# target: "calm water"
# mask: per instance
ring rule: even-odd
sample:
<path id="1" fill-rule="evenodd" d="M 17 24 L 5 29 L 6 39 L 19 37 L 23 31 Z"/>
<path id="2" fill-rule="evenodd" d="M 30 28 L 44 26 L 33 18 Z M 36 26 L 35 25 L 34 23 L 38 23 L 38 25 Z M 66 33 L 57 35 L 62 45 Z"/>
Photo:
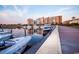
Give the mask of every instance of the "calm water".
<path id="1" fill-rule="evenodd" d="M 14 38 L 19 37 L 25 36 L 24 35 L 24 29 L 13 29 L 12 28 L 12 33 Z M 4 31 L 6 31 L 10 32 L 11 30 L 11 29 L 4 29 Z M 27 31 L 26 29 L 26 34 L 28 34 Z M 1 32 L 1 28 L 0 30 Z"/>

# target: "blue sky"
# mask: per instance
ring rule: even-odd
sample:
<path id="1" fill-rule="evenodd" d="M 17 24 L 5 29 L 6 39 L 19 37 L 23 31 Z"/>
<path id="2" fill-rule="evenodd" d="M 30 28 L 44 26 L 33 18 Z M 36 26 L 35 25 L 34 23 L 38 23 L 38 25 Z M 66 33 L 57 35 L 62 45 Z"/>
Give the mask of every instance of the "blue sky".
<path id="1" fill-rule="evenodd" d="M 26 19 L 29 18 L 33 18 L 34 20 L 40 17 L 45 16 L 43 17 L 52 16 L 62 15 L 63 17 L 63 21 L 71 19 L 72 16 L 79 17 L 79 6 L 77 5 L 0 5 L 0 23 L 6 23 L 7 25 L 7 23 L 11 24 L 12 22 L 12 24 L 17 23 L 26 23 Z"/>

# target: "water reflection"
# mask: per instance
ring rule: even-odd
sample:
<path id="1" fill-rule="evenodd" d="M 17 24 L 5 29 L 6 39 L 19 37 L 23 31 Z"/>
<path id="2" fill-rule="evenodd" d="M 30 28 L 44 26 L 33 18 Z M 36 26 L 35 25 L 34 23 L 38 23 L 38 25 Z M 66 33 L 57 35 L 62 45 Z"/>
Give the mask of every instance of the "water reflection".
<path id="1" fill-rule="evenodd" d="M 12 34 L 14 38 L 20 37 L 24 36 L 24 29 L 20 28 L 22 29 L 15 28 L 17 29 L 12 29 Z M 11 29 L 4 29 L 4 32 L 11 32 Z M 26 31 L 27 33 L 27 30 Z"/>

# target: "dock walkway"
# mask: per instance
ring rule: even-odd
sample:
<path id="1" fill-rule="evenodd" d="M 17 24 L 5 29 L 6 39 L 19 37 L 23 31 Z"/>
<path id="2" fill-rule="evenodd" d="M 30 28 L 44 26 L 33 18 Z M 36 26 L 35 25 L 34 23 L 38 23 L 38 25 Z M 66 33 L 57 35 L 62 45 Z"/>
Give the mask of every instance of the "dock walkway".
<path id="1" fill-rule="evenodd" d="M 58 26 L 55 26 L 57 27 L 53 30 L 55 31 L 52 31 L 52 33 L 50 35 L 42 45 L 36 53 L 37 54 L 61 54 L 62 53 L 61 50 L 60 40 L 58 30 Z"/>

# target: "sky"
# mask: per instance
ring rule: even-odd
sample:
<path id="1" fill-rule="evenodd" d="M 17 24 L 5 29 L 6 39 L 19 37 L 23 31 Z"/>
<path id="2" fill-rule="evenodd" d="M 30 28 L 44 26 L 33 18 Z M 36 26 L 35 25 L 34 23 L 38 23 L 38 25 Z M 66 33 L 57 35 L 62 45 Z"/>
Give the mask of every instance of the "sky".
<path id="1" fill-rule="evenodd" d="M 57 16 L 61 15 L 63 20 L 63 21 L 70 20 L 71 20 L 71 17 L 74 16 L 78 18 L 79 18 L 79 5 L 0 5 L 0 24 L 16 24 L 20 23 L 25 24 L 27 19 L 29 18 L 33 18 L 35 20 L 40 17 L 44 17 L 42 16 L 46 17 L 51 16 L 49 17 L 53 16 Z"/>

